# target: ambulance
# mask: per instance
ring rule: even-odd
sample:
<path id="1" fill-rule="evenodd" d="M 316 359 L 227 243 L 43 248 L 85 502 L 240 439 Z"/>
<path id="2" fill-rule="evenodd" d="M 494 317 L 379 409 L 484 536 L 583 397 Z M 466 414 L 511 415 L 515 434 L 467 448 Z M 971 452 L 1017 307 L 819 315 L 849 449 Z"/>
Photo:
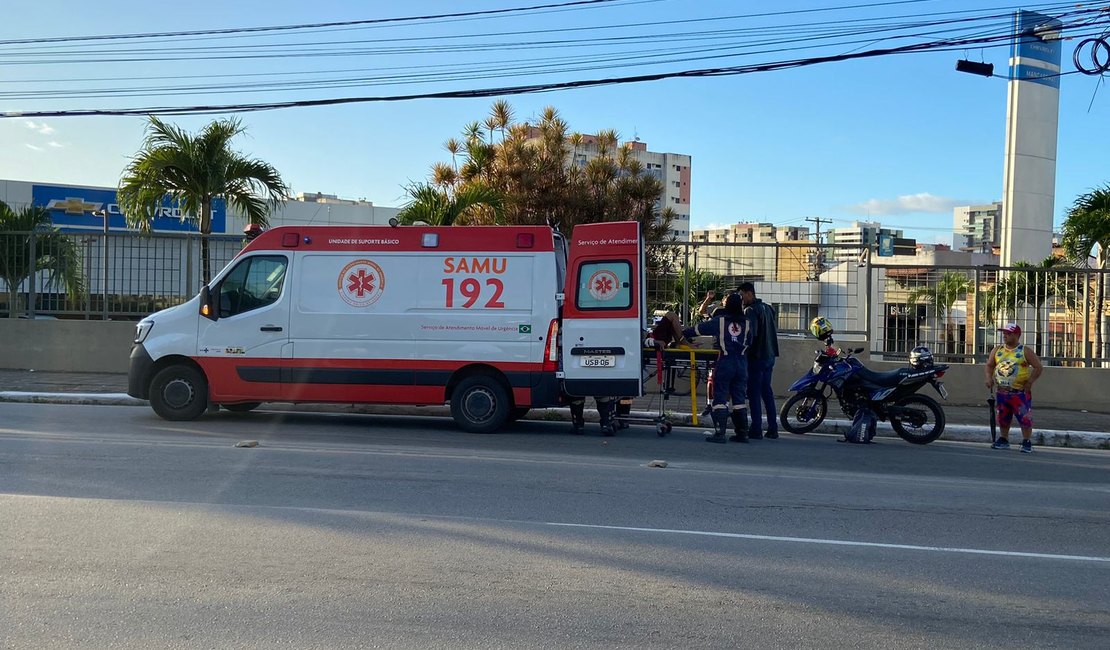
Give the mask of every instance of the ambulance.
<path id="1" fill-rule="evenodd" d="M 130 357 L 128 394 L 149 401 L 155 413 L 168 420 L 191 420 L 219 407 L 243 413 L 267 402 L 421 405 L 449 404 L 453 419 L 466 432 L 492 432 L 525 415 L 529 409 L 559 405 L 569 396 L 621 397 L 641 395 L 641 355 L 646 306 L 644 244 L 638 222 L 613 222 L 574 226 L 569 239 L 548 226 L 430 226 L 281 226 L 260 234 L 192 300 L 139 321 Z"/>

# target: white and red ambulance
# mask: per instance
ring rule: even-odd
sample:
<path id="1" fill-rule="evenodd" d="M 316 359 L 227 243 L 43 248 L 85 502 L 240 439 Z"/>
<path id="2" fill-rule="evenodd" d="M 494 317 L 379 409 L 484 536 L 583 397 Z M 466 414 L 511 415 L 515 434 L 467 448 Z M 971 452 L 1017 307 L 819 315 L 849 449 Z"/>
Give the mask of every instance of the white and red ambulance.
<path id="1" fill-rule="evenodd" d="M 433 405 L 448 403 L 459 427 L 474 432 L 492 431 L 536 408 L 560 404 L 565 396 L 635 396 L 641 394 L 641 345 L 645 313 L 644 245 L 636 221 L 577 225 L 568 239 L 549 227 L 515 226 L 466 227 L 386 226 L 377 227 L 283 226 L 259 235 L 191 301 L 141 320 L 130 358 L 129 395 L 149 400 L 157 414 L 171 420 L 193 419 L 217 404 L 233 411 L 249 411 L 264 402 Z"/>

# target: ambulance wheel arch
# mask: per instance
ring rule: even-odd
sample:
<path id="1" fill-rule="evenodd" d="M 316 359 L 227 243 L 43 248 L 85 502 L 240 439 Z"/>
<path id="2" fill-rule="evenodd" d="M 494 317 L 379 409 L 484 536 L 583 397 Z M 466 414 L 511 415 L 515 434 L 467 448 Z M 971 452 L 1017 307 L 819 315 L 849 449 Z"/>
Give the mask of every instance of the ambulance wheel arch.
<path id="1" fill-rule="evenodd" d="M 203 414 L 208 407 L 209 389 L 207 377 L 201 368 L 193 361 L 185 357 L 174 356 L 161 359 L 152 370 L 149 386 L 149 399 L 153 410 L 162 418 L 173 421 L 193 420 Z"/>
<path id="2" fill-rule="evenodd" d="M 501 372 L 489 366 L 471 365 L 460 369 L 453 375 L 446 388 L 446 398 L 450 403 L 451 414 L 457 425 L 465 431 L 473 433 L 491 433 L 499 429 L 509 421 L 511 412 L 515 407 L 509 382 Z"/>

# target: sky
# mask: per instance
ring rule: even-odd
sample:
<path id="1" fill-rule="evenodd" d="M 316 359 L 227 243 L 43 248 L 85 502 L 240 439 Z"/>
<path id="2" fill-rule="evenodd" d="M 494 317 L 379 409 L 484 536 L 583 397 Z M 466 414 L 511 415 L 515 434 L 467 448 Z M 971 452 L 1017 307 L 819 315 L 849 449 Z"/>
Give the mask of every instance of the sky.
<path id="1" fill-rule="evenodd" d="M 615 0 L 587 5 L 462 18 L 384 23 L 356 27 L 199 37 L 0 45 L 0 114 L 17 114 L 0 120 L 0 179 L 112 187 L 141 144 L 146 119 L 136 116 L 27 118 L 19 112 L 214 104 L 424 93 L 567 81 L 778 61 L 918 42 L 925 38 L 879 40 L 894 33 L 831 36 L 783 45 L 781 41 L 821 30 L 1008 13 L 1017 8 L 1075 8 L 1061 3 L 1002 0 L 752 0 Z M 639 137 L 651 150 L 692 155 L 691 227 L 695 229 L 750 220 L 802 226 L 808 216 L 831 219 L 835 228 L 866 218 L 906 230 L 920 241 L 952 243 L 952 207 L 1001 199 L 1007 81 L 955 72 L 960 57 L 991 63 L 1005 75 L 1009 48 L 1000 46 L 893 55 L 742 75 L 674 79 L 506 96 L 521 121 L 553 105 L 575 132 L 615 129 L 624 141 Z M 404 204 L 404 186 L 425 179 L 432 162 L 449 160 L 442 143 L 488 113 L 493 98 L 417 99 L 242 113 L 248 133 L 235 142 L 238 150 L 274 164 L 295 192 L 321 192 L 392 207 Z M 6 7 L 0 40 L 258 27 L 391 18 L 557 4 L 560 0 L 383 1 L 195 0 L 156 11 L 148 0 L 43 0 Z M 1110 181 L 1107 157 L 1110 90 L 1100 91 L 1101 78 L 1069 73 L 1062 80 L 1055 211 L 1058 224 L 1076 195 Z M 305 88 L 292 87 L 298 81 L 400 74 L 425 76 L 402 83 Z M 222 91 L 143 91 L 130 96 L 97 97 L 75 91 L 219 83 Z M 198 129 L 219 114 L 168 117 L 183 128 Z M 1005 30 L 1006 19 L 972 24 L 961 35 Z M 1064 42 L 1065 71 L 1070 71 L 1074 41 Z M 277 83 L 265 92 L 245 92 L 259 82 Z M 244 52 L 266 54 L 256 58 L 232 58 Z"/>

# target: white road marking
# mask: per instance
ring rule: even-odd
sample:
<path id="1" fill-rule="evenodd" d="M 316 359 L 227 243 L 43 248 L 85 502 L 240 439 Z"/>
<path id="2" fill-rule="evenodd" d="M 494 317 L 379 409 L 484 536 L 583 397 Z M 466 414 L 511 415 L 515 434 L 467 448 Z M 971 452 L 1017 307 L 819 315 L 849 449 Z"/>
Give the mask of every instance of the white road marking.
<path id="1" fill-rule="evenodd" d="M 554 522 L 543 522 L 548 526 L 654 533 L 672 534 L 767 541 L 842 546 L 882 548 L 902 550 L 1000 556 L 1055 560 L 1065 560 L 1110 563 L 1110 557 L 1087 556 L 966 548 L 915 545 L 797 537 L 691 530 L 634 527 Z"/>

